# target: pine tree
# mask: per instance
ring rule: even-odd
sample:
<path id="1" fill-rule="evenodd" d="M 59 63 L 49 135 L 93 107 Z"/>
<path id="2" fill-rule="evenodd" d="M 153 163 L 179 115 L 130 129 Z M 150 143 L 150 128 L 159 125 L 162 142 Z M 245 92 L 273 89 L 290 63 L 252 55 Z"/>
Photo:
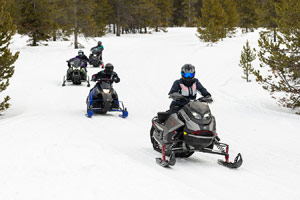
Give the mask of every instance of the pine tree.
<path id="1" fill-rule="evenodd" d="M 39 41 L 43 41 L 48 39 L 50 38 L 51 26 L 49 11 L 49 5 L 48 1 L 40 0 L 31 0 L 25 1 L 21 0 L 17 0 L 17 2 L 20 8 L 20 20 L 18 25 L 18 29 L 21 34 L 26 34 L 31 38 L 30 40 L 32 41 L 31 45 L 33 46 L 37 46 Z"/>
<path id="2" fill-rule="evenodd" d="M 184 6 L 182 4 L 182 0 L 174 0 L 174 1 L 173 5 L 174 9 L 172 16 L 173 21 L 172 25 L 173 24 L 176 26 L 183 26 L 185 22 L 184 15 L 184 10 L 183 12 Z"/>
<path id="3" fill-rule="evenodd" d="M 172 18 L 172 6 L 173 0 L 155 0 L 155 5 L 159 10 L 158 9 L 159 14 L 159 18 L 156 22 L 156 30 L 157 32 L 159 27 L 160 27 L 165 31 L 166 28 L 171 24 Z"/>
<path id="4" fill-rule="evenodd" d="M 237 2 L 237 8 L 240 20 L 239 25 L 240 27 L 245 28 L 246 32 L 248 32 L 249 28 L 251 29 L 257 27 L 258 15 L 256 11 L 258 7 L 258 4 L 256 0 L 236 0 Z"/>
<path id="5" fill-rule="evenodd" d="M 227 21 L 227 17 L 225 12 L 223 8 L 222 9 L 221 1 L 219 0 L 204 0 L 203 3 L 203 8 L 201 9 L 202 15 L 202 16 L 199 20 L 197 31 L 199 33 L 198 37 L 205 42 L 210 42 L 214 43 L 225 37 L 226 37 L 225 25 Z"/>
<path id="6" fill-rule="evenodd" d="M 0 93 L 2 92 L 8 87 L 9 83 L 9 78 L 11 78 L 14 72 L 14 68 L 13 63 L 17 60 L 18 56 L 19 53 L 12 54 L 8 47 L 9 47 L 10 42 L 11 38 L 15 33 L 15 27 L 12 23 L 12 20 L 8 12 L 4 9 L 6 1 L 5 0 L 1 0 L 0 3 L 0 33 L 1 31 L 0 38 Z M 9 96 L 6 96 L 3 101 L 0 98 L 0 112 L 8 108 L 9 107 L 9 103 L 8 102 L 10 98 Z"/>
<path id="7" fill-rule="evenodd" d="M 197 0 L 183 0 L 183 4 L 182 2 L 184 9 L 184 15 L 186 23 L 187 28 L 188 27 L 192 27 L 196 25 L 197 21 L 197 15 L 196 6 Z"/>
<path id="8" fill-rule="evenodd" d="M 241 53 L 241 58 L 239 66 L 243 68 L 244 77 L 243 75 L 242 77 L 244 80 L 245 78 L 247 82 L 250 82 L 249 77 L 250 74 L 254 72 L 254 68 L 252 66 L 251 62 L 256 59 L 256 57 L 255 52 L 254 54 L 255 49 L 251 50 L 248 40 L 247 39 L 246 46 L 243 46 L 243 49 Z"/>
<path id="9" fill-rule="evenodd" d="M 111 3 L 110 5 L 109 0 L 95 0 L 96 5 L 96 9 L 94 11 L 94 18 L 97 25 L 97 37 L 102 36 L 104 35 L 106 31 L 106 27 L 109 23 L 109 16 L 113 13 L 113 9 Z"/>
<path id="10" fill-rule="evenodd" d="M 234 0 L 223 0 L 222 2 L 222 6 L 226 14 L 227 18 L 227 20 L 225 24 L 226 31 L 226 35 L 230 34 L 234 34 L 237 26 L 238 25 L 239 17 L 237 12 L 237 8 L 236 4 Z"/>
<path id="11" fill-rule="evenodd" d="M 278 16 L 277 25 L 278 23 L 278 38 L 277 42 L 272 41 L 264 32 L 261 33 L 259 43 L 260 51 L 258 55 L 261 62 L 261 67 L 264 73 L 260 72 L 260 70 L 255 71 L 257 82 L 261 84 L 264 89 L 268 90 L 275 99 L 277 99 L 280 104 L 286 107 L 299 110 L 300 106 L 300 14 L 300 4 L 299 0 L 285 0 L 276 5 L 276 13 Z"/>
<path id="12" fill-rule="evenodd" d="M 74 48 L 77 49 L 79 48 L 79 44 L 78 40 L 79 34 L 82 34 L 87 37 L 91 36 L 95 36 L 97 32 L 97 29 L 95 21 L 93 17 L 94 10 L 96 6 L 94 0 L 65 0 L 68 6 L 65 10 L 68 22 L 67 27 L 71 27 L 71 29 L 74 35 Z"/>
<path id="13" fill-rule="evenodd" d="M 277 29 L 278 26 L 276 21 L 278 17 L 277 16 L 275 9 L 275 4 L 279 1 L 277 0 L 265 0 L 262 4 L 262 8 L 258 10 L 259 18 L 258 22 L 260 27 L 263 27 L 269 29 L 268 33 L 269 32 L 273 32 L 273 39 L 276 43 Z"/>

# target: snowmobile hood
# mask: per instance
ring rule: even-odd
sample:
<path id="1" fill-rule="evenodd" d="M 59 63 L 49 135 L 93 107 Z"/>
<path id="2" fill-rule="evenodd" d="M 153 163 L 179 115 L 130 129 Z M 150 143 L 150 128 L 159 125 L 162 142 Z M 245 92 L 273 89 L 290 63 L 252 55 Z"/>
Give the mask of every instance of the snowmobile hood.
<path id="1" fill-rule="evenodd" d="M 196 101 L 195 102 L 191 102 L 189 103 L 189 107 L 194 111 L 195 111 L 200 114 L 203 115 L 206 113 L 210 112 L 209 106 L 205 103 Z"/>

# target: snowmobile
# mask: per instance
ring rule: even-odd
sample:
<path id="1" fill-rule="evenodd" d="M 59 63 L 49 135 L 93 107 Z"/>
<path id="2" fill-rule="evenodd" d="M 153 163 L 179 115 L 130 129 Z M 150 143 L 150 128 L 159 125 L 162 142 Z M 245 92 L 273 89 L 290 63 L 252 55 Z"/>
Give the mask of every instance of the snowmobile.
<path id="1" fill-rule="evenodd" d="M 120 117 L 125 118 L 128 116 L 128 112 L 124 105 L 122 101 L 117 101 L 113 99 L 113 88 L 112 86 L 113 80 L 109 79 L 99 79 L 98 82 L 94 88 L 90 90 L 90 92 L 86 100 L 87 108 L 87 112 L 86 116 L 90 118 L 95 114 L 105 114 L 108 112 L 121 112 Z"/>
<path id="2" fill-rule="evenodd" d="M 78 85 L 82 83 L 83 82 L 87 82 L 87 87 L 90 87 L 89 76 L 88 78 L 87 73 L 85 69 L 83 61 L 82 61 L 78 58 L 73 59 L 75 60 L 69 61 L 65 61 L 67 62 L 71 65 L 70 66 L 67 72 L 67 79 L 65 75 L 63 78 L 63 82 L 62 86 L 65 86 L 66 81 L 67 82 L 71 82 L 74 84 Z"/>
<path id="3" fill-rule="evenodd" d="M 218 160 L 219 164 L 229 168 L 237 168 L 241 166 L 243 162 L 241 154 L 239 153 L 234 160 L 234 162 L 229 162 L 229 144 L 221 143 L 216 131 L 216 123 L 215 118 L 211 113 L 208 103 L 212 102 L 211 96 L 208 98 L 202 97 L 196 100 L 189 100 L 180 94 L 178 93 L 174 93 L 169 96 L 174 100 L 179 100 L 181 99 L 189 101 L 186 105 L 177 112 L 173 113 L 167 112 L 159 112 L 152 120 L 152 126 L 150 132 L 150 139 L 154 149 L 162 154 L 162 158 L 156 158 L 157 164 L 166 167 L 175 165 L 176 161 L 176 157 L 187 158 L 191 156 L 195 152 L 200 152 L 220 155 L 225 156 L 225 160 Z M 166 158 L 167 155 L 169 159 Z"/>
<path id="4" fill-rule="evenodd" d="M 92 48 L 91 50 L 91 54 L 89 56 L 89 64 L 94 66 L 95 67 L 99 67 L 101 64 L 102 68 L 104 68 L 104 64 L 102 60 L 101 59 L 101 51 L 96 48 Z"/>

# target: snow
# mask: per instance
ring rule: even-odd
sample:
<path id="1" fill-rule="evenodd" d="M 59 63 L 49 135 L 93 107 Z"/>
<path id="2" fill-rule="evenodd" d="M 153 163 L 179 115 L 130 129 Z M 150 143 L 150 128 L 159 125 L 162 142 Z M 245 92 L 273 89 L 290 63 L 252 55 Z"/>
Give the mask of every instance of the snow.
<path id="1" fill-rule="evenodd" d="M 80 43 L 85 46 L 84 52 L 89 55 L 89 50 L 100 39 L 105 47 L 103 55 L 104 61 L 113 63 L 122 81 L 114 86 L 120 98 L 128 109 L 129 117 L 123 120 L 115 113 L 102 116 L 95 116 L 91 119 L 85 117 L 86 109 L 85 100 L 90 89 L 86 85 L 61 87 L 63 77 L 67 71 L 66 60 L 77 54 L 70 41 L 49 42 L 48 46 L 31 47 L 26 45 L 26 37 L 16 36 L 11 46 L 13 51 L 20 51 L 20 56 L 15 64 L 16 70 L 6 94 L 10 94 L 12 106 L 0 119 L 0 199 L 7 200 L 71 200 L 150 199 L 214 199 L 273 199 L 300 199 L 298 187 L 300 183 L 300 169 L 299 137 L 300 118 L 289 110 L 279 107 L 266 91 L 251 78 L 253 82 L 247 83 L 242 77 L 242 70 L 238 65 L 242 48 L 248 38 L 251 47 L 257 48 L 258 31 L 244 35 L 240 34 L 233 38 L 229 38 L 211 47 L 197 40 L 195 28 L 169 28 L 167 33 L 156 33 L 145 35 L 124 35 L 117 37 L 112 35 L 88 40 L 81 38 Z M 187 159 L 178 159 L 174 167 L 166 169 L 156 164 L 155 159 L 159 154 L 152 149 L 149 134 L 152 119 L 158 111 L 167 110 L 170 103 L 167 94 L 174 80 L 180 78 L 180 67 L 187 62 L 196 66 L 196 76 L 213 96 L 214 102 L 210 107 L 217 121 L 217 129 L 222 142 L 230 144 L 231 161 L 240 152 L 244 159 L 243 165 L 238 170 L 231 170 L 217 164 L 217 160 L 222 156 L 198 153 Z M 90 76 L 100 70 L 96 68 L 87 68 Z M 259 61 L 253 62 L 258 67 Z"/>

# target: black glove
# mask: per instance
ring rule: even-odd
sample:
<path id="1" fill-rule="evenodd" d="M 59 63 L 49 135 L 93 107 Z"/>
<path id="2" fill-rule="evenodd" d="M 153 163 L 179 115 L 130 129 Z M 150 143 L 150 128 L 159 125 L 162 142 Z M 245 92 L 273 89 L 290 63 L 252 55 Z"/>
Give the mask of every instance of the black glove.
<path id="1" fill-rule="evenodd" d="M 118 82 L 118 78 L 117 77 L 113 77 L 113 79 L 112 80 L 117 83 Z"/>

